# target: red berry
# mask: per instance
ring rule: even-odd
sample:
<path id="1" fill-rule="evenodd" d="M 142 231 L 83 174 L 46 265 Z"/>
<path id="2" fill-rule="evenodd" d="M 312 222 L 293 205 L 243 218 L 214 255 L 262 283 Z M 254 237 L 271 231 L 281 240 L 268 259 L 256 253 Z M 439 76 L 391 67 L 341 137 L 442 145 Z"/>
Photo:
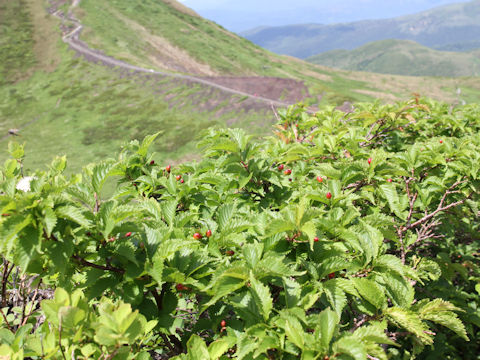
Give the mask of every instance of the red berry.
<path id="1" fill-rule="evenodd" d="M 390 178 L 386 180 L 388 181 L 387 182 L 391 183 L 394 181 Z"/>
<path id="2" fill-rule="evenodd" d="M 154 165 L 155 163 L 154 159 L 153 161 L 152 159 L 150 162 L 150 165 Z"/>
<path id="3" fill-rule="evenodd" d="M 278 166 L 278 170 L 281 171 L 284 169 L 284 165 L 282 164 Z"/>
<path id="4" fill-rule="evenodd" d="M 443 142 L 443 140 L 438 141 L 440 142 L 441 145 Z"/>
<path id="5" fill-rule="evenodd" d="M 170 173 L 171 169 L 171 165 L 169 165 L 164 169 L 169 173 Z"/>
<path id="6" fill-rule="evenodd" d="M 228 250 L 227 252 L 226 250 L 226 255 L 231 256 L 235 255 L 234 254 L 234 251 L 230 250 Z"/>
<path id="7" fill-rule="evenodd" d="M 181 180 L 182 176 L 181 175 L 177 175 L 176 178 L 177 181 Z"/>
<path id="8" fill-rule="evenodd" d="M 327 199 L 331 199 L 332 197 L 332 196 L 331 192 L 327 192 L 326 197 Z"/>
<path id="9" fill-rule="evenodd" d="M 223 319 L 220 323 L 220 324 L 222 328 L 226 327 L 226 321 L 224 320 Z"/>
<path id="10" fill-rule="evenodd" d="M 183 184 L 184 183 L 184 179 L 181 179 L 180 182 L 181 183 Z"/>
<path id="11" fill-rule="evenodd" d="M 372 158 L 369 158 L 368 160 L 368 164 L 371 164 L 372 162 Z"/>
<path id="12" fill-rule="evenodd" d="M 202 235 L 199 233 L 195 233 L 193 236 L 194 239 L 198 240 L 202 239 Z"/>
<path id="13" fill-rule="evenodd" d="M 184 290 L 184 288 L 183 284 L 177 284 L 176 286 L 176 290 L 179 291 L 180 291 Z"/>
<path id="14" fill-rule="evenodd" d="M 314 239 L 314 242 L 318 242 L 319 240 L 318 236 L 317 238 L 316 236 Z"/>
<path id="15" fill-rule="evenodd" d="M 290 169 L 288 169 L 284 171 L 285 176 L 286 175 L 290 175 L 292 172 L 292 170 Z"/>
<path id="16" fill-rule="evenodd" d="M 333 272 L 334 273 L 330 273 L 328 276 L 329 279 L 331 279 L 335 278 L 335 273 Z"/>
<path id="17" fill-rule="evenodd" d="M 206 231 L 206 235 L 208 238 L 212 236 L 212 232 L 210 229 Z"/>
<path id="18" fill-rule="evenodd" d="M 322 183 L 323 182 L 323 178 L 321 176 L 317 176 L 317 178 L 316 178 L 319 183 Z"/>
<path id="19" fill-rule="evenodd" d="M 125 235 L 125 237 L 130 237 L 132 234 L 132 232 L 127 232 Z"/>

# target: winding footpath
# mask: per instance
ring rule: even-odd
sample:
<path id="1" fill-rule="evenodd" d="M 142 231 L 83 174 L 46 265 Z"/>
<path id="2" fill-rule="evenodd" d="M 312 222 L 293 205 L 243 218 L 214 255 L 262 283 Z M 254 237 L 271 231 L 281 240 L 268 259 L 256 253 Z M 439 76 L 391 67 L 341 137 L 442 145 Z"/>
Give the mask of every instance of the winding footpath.
<path id="1" fill-rule="evenodd" d="M 81 0 L 73 0 L 73 1 L 67 16 L 63 15 L 61 11 L 57 11 L 52 14 L 63 21 L 68 20 L 75 24 L 76 28 L 62 37 L 62 40 L 70 46 L 70 47 L 79 54 L 84 55 L 86 59 L 98 61 L 108 65 L 125 69 L 132 71 L 164 76 L 172 78 L 181 79 L 209 86 L 234 95 L 238 95 L 250 98 L 262 102 L 266 103 L 272 106 L 285 107 L 292 105 L 291 103 L 275 100 L 240 91 L 224 86 L 215 83 L 198 77 L 186 75 L 170 73 L 148 69 L 129 64 L 109 56 L 104 55 L 92 49 L 85 43 L 79 39 L 83 26 L 78 19 L 74 17 L 71 9 L 79 5 Z"/>

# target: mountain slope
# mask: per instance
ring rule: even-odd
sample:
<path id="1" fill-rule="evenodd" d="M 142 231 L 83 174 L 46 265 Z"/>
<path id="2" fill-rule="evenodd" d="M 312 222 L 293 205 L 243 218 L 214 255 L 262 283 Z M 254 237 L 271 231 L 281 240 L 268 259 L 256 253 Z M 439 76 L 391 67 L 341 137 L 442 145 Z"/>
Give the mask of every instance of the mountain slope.
<path id="1" fill-rule="evenodd" d="M 468 76 L 480 76 L 480 57 L 473 52 L 469 53 L 457 53 L 437 51 L 408 40 L 382 40 L 367 44 L 354 50 L 333 50 L 308 58 L 307 61 L 326 66 L 348 70 L 363 71 L 391 74 L 421 76 L 447 76 L 451 77 Z"/>
<path id="2" fill-rule="evenodd" d="M 407 16 L 381 20 L 371 20 L 329 25 L 309 24 L 262 28 L 242 33 L 246 38 L 259 45 L 277 53 L 306 58 L 327 51 L 337 49 L 344 49 L 351 50 L 369 42 L 387 39 L 395 39 L 412 40 L 429 47 L 459 48 L 466 50 L 476 48 L 480 37 L 480 0 L 473 0 L 469 2 L 443 6 L 430 10 Z"/>
<path id="3" fill-rule="evenodd" d="M 8 9 L 12 20 L 2 27 L 3 34 L 8 34 L 10 40 L 1 42 L 0 55 L 10 54 L 32 60 L 26 63 L 6 63 L 2 70 L 8 80 L 0 85 L 0 149 L 6 149 L 9 129 L 18 129 L 18 140 L 26 143 L 30 155 L 25 166 L 47 164 L 53 154 L 66 154 L 75 160 L 71 172 L 97 158 L 116 151 L 127 141 L 141 138 L 146 134 L 164 131 L 156 147 L 159 162 L 178 161 L 195 156 L 194 141 L 202 131 L 212 126 L 239 126 L 258 136 L 268 132 L 274 117 L 271 105 L 291 103 L 303 98 L 310 103 L 333 104 L 378 99 L 389 101 L 408 98 L 414 92 L 452 102 L 457 101 L 456 88 L 461 85 L 465 101 L 479 99 L 480 83 L 477 78 L 461 79 L 412 78 L 387 75 L 337 71 L 292 58 L 276 55 L 262 49 L 189 11 L 173 0 L 95 0 L 82 0 L 76 7 L 68 0 L 21 0 L 25 16 L 16 16 L 9 0 L 0 0 L 0 13 Z M 187 37 L 199 37 L 194 45 L 184 37 L 174 37 L 183 30 L 190 29 Z M 5 150 L 0 153 L 0 162 L 7 157 Z M 26 35 L 14 29 L 29 29 Z M 157 43 L 159 37 L 168 42 Z M 82 21 L 82 28 L 74 17 Z M 72 11 L 74 16 L 65 15 Z"/>

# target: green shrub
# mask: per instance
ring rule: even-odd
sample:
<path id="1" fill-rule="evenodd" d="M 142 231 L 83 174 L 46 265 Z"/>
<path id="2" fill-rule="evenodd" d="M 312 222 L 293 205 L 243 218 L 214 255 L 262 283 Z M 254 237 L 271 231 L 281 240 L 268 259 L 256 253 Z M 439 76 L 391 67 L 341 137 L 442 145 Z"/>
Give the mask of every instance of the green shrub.
<path id="1" fill-rule="evenodd" d="M 1 188 L 0 250 L 3 256 L 2 322 L 0 355 L 48 359 L 79 358 L 125 359 L 148 358 L 148 354 L 181 359 L 343 359 L 476 358 L 480 348 L 479 246 L 480 106 L 453 107 L 425 100 L 416 99 L 393 105 L 361 104 L 349 115 L 328 107 L 312 116 L 297 106 L 281 112 L 274 136 L 255 142 L 241 130 L 205 130 L 199 145 L 205 155 L 200 162 L 165 168 L 154 163 L 148 150 L 158 134 L 126 145 L 118 158 L 87 166 L 81 174 L 65 178 L 66 158 L 56 158 L 48 171 L 23 174 L 24 146 L 10 144 L 11 159 L 3 166 Z M 105 197 L 102 187 L 112 181 L 118 182 L 113 196 Z M 48 293 L 57 288 L 53 301 Z"/>

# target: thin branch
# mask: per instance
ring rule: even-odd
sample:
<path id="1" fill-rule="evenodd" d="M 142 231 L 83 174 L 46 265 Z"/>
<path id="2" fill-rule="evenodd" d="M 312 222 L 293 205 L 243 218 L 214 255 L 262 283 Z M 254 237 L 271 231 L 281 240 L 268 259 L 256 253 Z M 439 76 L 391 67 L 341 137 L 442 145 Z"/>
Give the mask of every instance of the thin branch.
<path id="1" fill-rule="evenodd" d="M 13 263 L 12 266 L 9 270 L 9 263 L 5 258 L 3 262 L 4 269 L 2 279 L 2 293 L 1 291 L 2 299 L 0 305 L 0 307 L 4 307 L 7 305 L 6 292 L 6 288 L 9 275 L 10 277 L 11 272 L 15 266 Z"/>
<path id="2" fill-rule="evenodd" d="M 271 107 L 275 117 L 279 123 L 281 121 L 275 108 L 273 104 L 274 103 L 271 103 Z"/>
<path id="3" fill-rule="evenodd" d="M 446 206 L 437 208 L 438 209 L 428 215 L 412 224 L 408 225 L 406 228 L 406 230 L 413 228 L 419 225 L 424 223 L 429 220 L 435 216 L 439 213 L 462 204 L 468 199 L 466 197 L 465 199 L 452 203 Z"/>
<path id="4" fill-rule="evenodd" d="M 7 326 L 9 330 L 13 332 L 13 330 L 8 321 L 1 307 L 0 308 L 0 312 L 4 320 L 4 321 Z"/>
<path id="5" fill-rule="evenodd" d="M 78 261 L 82 265 L 102 270 L 107 271 L 112 271 L 120 274 L 124 274 L 125 270 L 110 265 L 108 266 L 104 266 L 95 264 L 88 261 L 77 255 L 73 255 L 73 258 Z"/>
<path id="6" fill-rule="evenodd" d="M 94 212 L 95 214 L 98 213 L 100 205 L 97 193 L 95 191 L 94 195 L 95 201 Z"/>
<path id="7" fill-rule="evenodd" d="M 61 343 L 62 339 L 62 317 L 60 316 L 59 333 L 59 343 L 60 351 L 64 360 L 66 360 L 66 357 Z"/>
<path id="8" fill-rule="evenodd" d="M 32 314 L 34 310 L 34 304 L 38 293 L 39 287 L 42 282 L 42 280 L 40 280 L 35 290 L 34 295 L 32 299 L 32 302 L 30 311 L 26 317 L 24 319 L 22 323 L 22 326 L 25 325 L 29 318 Z"/>

